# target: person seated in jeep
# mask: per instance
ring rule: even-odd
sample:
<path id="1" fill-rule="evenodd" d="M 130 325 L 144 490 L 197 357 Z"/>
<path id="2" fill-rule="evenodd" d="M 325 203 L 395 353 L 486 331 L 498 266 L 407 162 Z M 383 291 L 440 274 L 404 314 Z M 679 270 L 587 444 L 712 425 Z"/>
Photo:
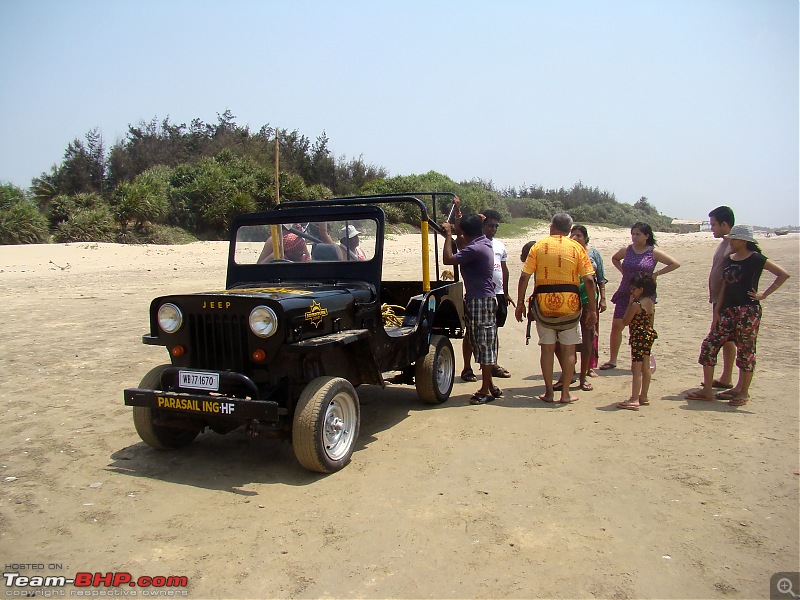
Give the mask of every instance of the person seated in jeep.
<path id="1" fill-rule="evenodd" d="M 337 245 L 328 232 L 328 222 L 319 222 L 317 223 L 301 223 L 283 224 L 283 258 L 295 262 L 307 262 L 314 258 L 314 248 L 321 243 Z M 273 259 L 272 235 L 267 238 L 257 262 L 264 263 Z M 310 240 L 312 249 L 310 254 L 307 244 Z M 328 258 L 324 260 L 339 260 L 339 258 Z"/>
<path id="2" fill-rule="evenodd" d="M 283 229 L 283 248 L 284 258 L 294 262 L 309 262 L 311 259 L 305 240 L 299 233 L 293 231 L 302 232 L 307 227 L 300 223 L 295 223 L 290 225 L 285 223 L 282 227 Z M 270 235 L 266 240 L 263 248 L 257 262 L 264 263 L 273 259 L 273 253 L 272 236 Z"/>
<path id="3" fill-rule="evenodd" d="M 342 256 L 342 260 L 354 260 L 363 261 L 367 260 L 366 256 L 360 246 L 359 237 L 360 233 L 353 225 L 348 225 L 340 230 L 339 236 L 340 238 L 340 249 Z"/>

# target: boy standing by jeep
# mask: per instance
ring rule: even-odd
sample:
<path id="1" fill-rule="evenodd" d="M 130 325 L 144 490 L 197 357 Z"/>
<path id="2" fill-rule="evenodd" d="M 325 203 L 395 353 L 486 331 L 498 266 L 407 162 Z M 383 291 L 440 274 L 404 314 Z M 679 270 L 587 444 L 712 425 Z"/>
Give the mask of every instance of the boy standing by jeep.
<path id="1" fill-rule="evenodd" d="M 463 235 L 464 245 L 457 253 L 453 254 L 452 227 L 450 223 L 444 222 L 441 227 L 445 230 L 446 242 L 443 246 L 442 261 L 447 265 L 456 265 L 460 267 L 465 289 L 465 301 L 466 333 L 471 344 L 475 360 L 481 365 L 482 377 L 482 386 L 470 399 L 471 404 L 484 404 L 494 400 L 502 395 L 502 391 L 493 385 L 492 374 L 497 361 L 496 313 L 497 304 L 493 274 L 494 268 L 494 253 L 491 241 L 482 232 L 482 219 L 475 213 L 459 219 L 459 229 Z"/>
<path id="2" fill-rule="evenodd" d="M 494 255 L 494 268 L 493 273 L 497 303 L 496 324 L 498 329 L 497 333 L 498 353 L 499 358 L 499 328 L 503 327 L 506 321 L 508 313 L 508 304 L 515 305 L 508 292 L 508 285 L 509 273 L 507 265 L 508 255 L 504 243 L 496 237 L 501 217 L 498 211 L 491 209 L 485 209 L 480 215 L 483 219 L 483 233 L 491 242 Z M 464 367 L 460 376 L 463 381 L 477 381 L 471 365 L 472 348 L 468 336 L 462 343 Z M 496 363 L 493 369 L 493 377 L 511 378 L 510 372 Z"/>

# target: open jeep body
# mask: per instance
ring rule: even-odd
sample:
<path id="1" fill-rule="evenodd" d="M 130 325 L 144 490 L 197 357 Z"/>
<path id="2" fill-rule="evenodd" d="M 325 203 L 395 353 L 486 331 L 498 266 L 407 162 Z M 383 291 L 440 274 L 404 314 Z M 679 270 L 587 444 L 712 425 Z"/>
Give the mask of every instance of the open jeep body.
<path id="1" fill-rule="evenodd" d="M 223 434 L 243 426 L 250 435 L 291 439 L 299 462 L 308 469 L 328 473 L 343 468 L 351 458 L 360 425 L 360 408 L 356 387 L 365 384 L 385 386 L 384 373 L 401 372 L 392 380 L 414 384 L 422 401 L 435 405 L 448 400 L 455 376 L 455 359 L 450 339 L 463 337 L 463 287 L 454 268 L 454 281 L 440 279 L 438 242 L 433 234 L 434 279 L 430 279 L 429 228 L 441 230 L 418 195 L 426 198 L 437 215 L 437 200 L 451 200 L 453 195 L 428 193 L 353 197 L 283 204 L 268 212 L 240 215 L 232 223 L 226 289 L 221 291 L 158 297 L 150 305 L 150 330 L 142 342 L 168 348 L 171 364 L 153 368 L 138 387 L 124 390 L 125 405 L 133 406 L 134 425 L 143 441 L 160 450 L 188 445 L 206 427 Z M 407 257 L 419 264 L 419 281 L 384 280 L 386 214 L 381 206 L 410 204 L 420 213 L 420 254 Z M 353 236 L 358 235 L 359 249 L 347 248 Z"/>

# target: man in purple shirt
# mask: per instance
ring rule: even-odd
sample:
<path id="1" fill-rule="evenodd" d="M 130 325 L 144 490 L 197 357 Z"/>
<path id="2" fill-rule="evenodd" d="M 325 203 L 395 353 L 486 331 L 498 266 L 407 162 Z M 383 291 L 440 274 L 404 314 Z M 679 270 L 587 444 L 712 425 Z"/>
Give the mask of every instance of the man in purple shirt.
<path id="1" fill-rule="evenodd" d="M 470 404 L 484 404 L 502 396 L 502 391 L 493 385 L 492 376 L 493 369 L 497 361 L 497 338 L 496 319 L 497 303 L 493 276 L 494 266 L 494 253 L 491 241 L 482 232 L 482 219 L 476 213 L 460 218 L 458 226 L 463 237 L 464 245 L 457 253 L 453 254 L 452 225 L 446 222 L 441 225 L 446 233 L 442 260 L 445 265 L 459 265 L 465 288 L 465 305 L 466 333 L 471 344 L 475 361 L 481 365 L 482 377 L 482 386 L 470 399 Z"/>

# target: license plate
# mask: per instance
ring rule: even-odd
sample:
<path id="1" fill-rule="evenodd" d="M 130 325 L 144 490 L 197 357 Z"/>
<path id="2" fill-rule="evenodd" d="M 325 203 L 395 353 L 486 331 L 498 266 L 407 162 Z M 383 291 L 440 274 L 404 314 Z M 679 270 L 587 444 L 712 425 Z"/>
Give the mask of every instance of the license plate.
<path id="1" fill-rule="evenodd" d="M 193 371 L 179 371 L 179 387 L 185 388 L 214 391 L 219 391 L 219 374 Z"/>

